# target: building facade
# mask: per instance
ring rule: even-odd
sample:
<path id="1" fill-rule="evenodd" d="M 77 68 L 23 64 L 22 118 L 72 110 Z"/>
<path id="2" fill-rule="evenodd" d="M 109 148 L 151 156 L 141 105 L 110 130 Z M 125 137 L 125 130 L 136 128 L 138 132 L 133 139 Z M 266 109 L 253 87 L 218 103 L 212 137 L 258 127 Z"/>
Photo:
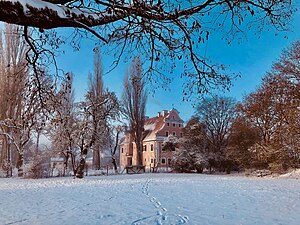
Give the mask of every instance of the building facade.
<path id="1" fill-rule="evenodd" d="M 171 135 L 179 138 L 183 136 L 182 130 L 184 123 L 182 119 L 180 118 L 179 113 L 175 108 L 170 110 L 164 110 L 161 112 L 159 112 L 157 116 L 152 118 L 145 118 L 144 126 L 143 141 L 142 143 L 143 147 L 143 158 L 142 156 L 143 164 L 146 169 L 157 168 L 163 169 L 164 168 L 168 168 L 170 165 L 173 157 L 174 151 L 170 151 L 163 148 L 165 140 Z M 120 167 L 123 168 L 133 165 L 137 165 L 137 151 L 135 143 L 132 140 L 130 133 L 126 132 L 124 137 L 120 145 Z"/>

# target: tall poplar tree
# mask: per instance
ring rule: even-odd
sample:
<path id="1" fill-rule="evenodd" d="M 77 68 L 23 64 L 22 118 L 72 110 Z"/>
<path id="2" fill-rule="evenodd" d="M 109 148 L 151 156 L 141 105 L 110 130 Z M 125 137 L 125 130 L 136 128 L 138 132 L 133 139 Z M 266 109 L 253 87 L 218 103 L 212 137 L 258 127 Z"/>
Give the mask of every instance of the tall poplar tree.
<path id="1" fill-rule="evenodd" d="M 124 81 L 123 102 L 123 110 L 124 114 L 128 120 L 130 129 L 131 136 L 136 145 L 137 152 L 137 156 L 136 161 L 138 165 L 143 165 L 142 158 L 142 136 L 144 124 L 145 112 L 146 103 L 147 99 L 147 95 L 145 87 L 145 82 L 142 75 L 142 66 L 139 57 L 135 57 L 131 64 L 129 77 L 127 74 Z"/>
<path id="2" fill-rule="evenodd" d="M 94 115 L 92 120 L 99 120 L 98 116 L 100 115 L 100 111 L 104 110 L 103 105 L 98 105 L 102 100 L 104 92 L 103 82 L 102 75 L 103 77 L 103 72 L 100 52 L 99 48 L 95 48 L 94 61 L 94 70 L 93 74 L 89 74 L 89 87 L 87 96 L 88 100 L 92 102 L 93 104 L 92 110 Z M 95 143 L 92 148 L 93 152 L 93 168 L 99 170 L 100 168 L 100 163 L 101 141 L 101 134 L 105 133 L 105 129 L 106 121 L 104 120 L 100 121 L 99 122 L 99 126 L 97 126 L 97 130 L 95 131 L 97 135 L 97 137 L 95 141 Z"/>
<path id="3" fill-rule="evenodd" d="M 0 119 L 1 123 L 0 125 L 2 144 L 1 160 L 0 164 L 5 167 L 11 167 L 12 163 L 16 165 L 16 157 L 14 157 L 15 153 L 12 149 L 18 146 L 13 146 L 16 142 L 16 138 L 14 138 L 16 130 L 15 128 L 20 127 L 21 113 L 23 105 L 23 100 L 25 97 L 25 87 L 29 76 L 25 58 L 26 50 L 26 46 L 22 37 L 22 30 L 19 26 L 5 25 L 4 32 L 0 31 Z"/>

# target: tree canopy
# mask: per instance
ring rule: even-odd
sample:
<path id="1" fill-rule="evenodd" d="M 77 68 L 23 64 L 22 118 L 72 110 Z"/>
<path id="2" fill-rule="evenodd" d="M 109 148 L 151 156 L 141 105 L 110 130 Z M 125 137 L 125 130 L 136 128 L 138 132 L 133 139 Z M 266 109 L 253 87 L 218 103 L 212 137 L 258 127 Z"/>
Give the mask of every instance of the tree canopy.
<path id="1" fill-rule="evenodd" d="M 281 171 L 294 166 L 299 166 L 300 138 L 300 132 L 299 134 L 300 124 L 299 118 L 300 112 L 300 98 L 299 73 L 300 63 L 299 65 L 300 42 L 296 41 L 290 48 L 284 50 L 279 60 L 274 63 L 271 70 L 267 72 L 260 86 L 253 92 L 246 96 L 242 104 L 238 107 L 242 117 L 246 120 L 245 122 L 249 124 L 248 127 L 252 127 L 256 129 L 260 137 L 252 148 L 252 152 L 256 152 L 260 160 L 265 162 L 267 166 L 273 170 L 277 170 Z M 240 129 L 236 129 L 238 134 Z"/>
<path id="2" fill-rule="evenodd" d="M 116 57 L 112 67 L 117 65 L 123 55 L 132 55 L 132 51 L 138 49 L 140 53 L 149 64 L 145 72 L 154 83 L 164 80 L 166 70 L 171 73 L 180 60 L 183 66 L 182 75 L 188 77 L 186 87 L 189 91 L 185 95 L 205 92 L 216 86 L 223 87 L 228 87 L 231 76 L 224 71 L 224 66 L 208 60 L 203 50 L 204 43 L 208 40 L 211 33 L 217 30 L 225 29 L 224 36 L 231 38 L 253 26 L 259 30 L 266 29 L 266 26 L 272 26 L 279 30 L 285 30 L 295 10 L 291 0 L 203 0 L 175 1 L 159 0 L 85 0 L 2 0 L 0 4 L 0 21 L 24 26 L 25 38 L 31 49 L 28 61 L 35 64 L 42 60 L 43 56 L 52 59 L 54 55 L 51 50 L 55 49 L 64 41 L 52 34 L 49 29 L 64 27 L 71 27 L 76 28 L 71 41 L 75 42 L 91 34 L 98 38 L 100 45 L 111 46 Z M 28 27 L 35 28 L 29 33 Z M 170 66 L 165 65 L 166 61 L 170 62 Z M 52 49 L 45 49 L 48 44 Z"/>

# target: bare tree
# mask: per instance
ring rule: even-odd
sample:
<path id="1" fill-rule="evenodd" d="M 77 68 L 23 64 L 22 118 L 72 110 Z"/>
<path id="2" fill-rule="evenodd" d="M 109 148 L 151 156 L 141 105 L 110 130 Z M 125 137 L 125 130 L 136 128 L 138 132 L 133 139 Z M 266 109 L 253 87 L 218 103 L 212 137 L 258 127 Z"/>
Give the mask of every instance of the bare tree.
<path id="1" fill-rule="evenodd" d="M 256 151 L 269 167 L 275 170 L 281 171 L 285 170 L 289 167 L 295 166 L 299 166 L 300 138 L 300 132 L 299 134 L 300 124 L 299 118 L 300 112 L 300 95 L 299 76 L 300 66 L 299 62 L 300 42 L 298 41 L 293 44 L 290 48 L 284 51 L 281 57 L 277 62 L 273 64 L 272 69 L 265 75 L 259 88 L 255 91 L 246 96 L 240 109 L 247 122 L 259 130 L 261 141 L 257 142 L 257 146 Z"/>
<path id="2" fill-rule="evenodd" d="M 117 152 L 119 145 L 120 137 L 120 133 L 124 130 L 123 126 L 119 125 L 114 125 L 116 126 L 111 126 L 109 138 L 110 140 L 110 152 L 112 160 L 112 162 L 115 173 L 118 173 L 117 158 Z"/>
<path id="3" fill-rule="evenodd" d="M 1 90 L 0 99 L 1 108 L 0 117 L 0 126 L 3 144 L 2 161 L 6 159 L 11 168 L 13 162 L 19 171 L 19 175 L 23 175 L 23 167 L 24 151 L 33 133 L 41 111 L 41 107 L 39 99 L 45 97 L 38 95 L 37 81 L 41 87 L 45 87 L 45 76 L 43 71 L 39 69 L 39 74 L 34 77 L 30 75 L 25 56 L 28 48 L 24 43 L 22 35 L 22 29 L 19 27 L 10 25 L 6 25 L 5 30 L 5 37 L 3 40 L 0 34 L 0 50 L 2 53 L 0 57 L 1 64 L 0 75 L 0 92 Z"/>
<path id="4" fill-rule="evenodd" d="M 212 153 L 213 159 L 219 162 L 223 161 L 225 158 L 225 149 L 228 143 L 228 140 L 230 128 L 235 117 L 235 110 L 236 104 L 234 99 L 227 97 L 212 96 L 214 97 L 204 99 L 196 108 L 196 115 L 205 126 L 207 131 L 208 144 L 210 152 Z"/>
<path id="5" fill-rule="evenodd" d="M 93 148 L 93 165 L 94 169 L 99 170 L 100 168 L 100 161 L 101 143 L 103 138 L 103 134 L 105 131 L 104 127 L 105 128 L 107 121 L 105 120 L 99 120 L 101 118 L 97 118 L 102 114 L 100 112 L 104 110 L 105 105 L 97 105 L 97 102 L 100 103 L 102 98 L 103 98 L 104 92 L 103 78 L 102 80 L 103 73 L 102 64 L 101 60 L 100 49 L 96 47 L 94 57 L 94 72 L 93 74 L 89 74 L 89 86 L 87 96 L 87 100 L 94 103 L 92 108 L 93 116 L 94 114 L 93 120 L 98 120 L 99 125 L 96 130 L 97 136 L 95 143 L 92 148 Z"/>
<path id="6" fill-rule="evenodd" d="M 53 102 L 52 102 L 54 110 L 54 115 L 51 119 L 51 122 L 48 129 L 51 140 L 55 150 L 62 154 L 65 159 L 65 168 L 64 172 L 66 172 L 68 168 L 68 163 L 71 158 L 71 164 L 74 174 L 75 172 L 76 143 L 77 140 L 76 137 L 76 129 L 78 129 L 78 123 L 76 115 L 77 112 L 75 106 L 74 100 L 73 79 L 73 73 L 67 73 L 65 78 Z"/>
<path id="7" fill-rule="evenodd" d="M 300 153 L 300 146 L 295 143 L 300 143 L 300 77 L 300 63 L 299 59 L 300 55 L 300 40 L 292 44 L 292 46 L 284 50 L 279 60 L 272 66 L 272 70 L 268 73 L 264 81 L 264 82 L 269 83 L 270 87 L 274 94 L 276 93 L 279 98 L 276 103 L 278 103 L 276 108 L 278 112 L 282 115 L 285 126 L 283 133 L 285 133 L 285 137 L 290 137 L 290 145 L 294 145 L 293 146 L 294 151 Z"/>
<path id="8" fill-rule="evenodd" d="M 29 48 L 24 41 L 23 32 L 22 27 L 5 24 L 5 30 L 0 32 L 0 109 L 0 124 L 1 138 L 3 145 L 0 165 L 4 160 L 9 167 L 15 166 L 19 169 L 19 174 L 22 175 L 23 171 L 24 152 L 28 147 L 29 142 L 36 131 L 37 127 L 42 128 L 46 118 L 42 114 L 46 115 L 46 106 L 50 97 L 54 87 L 51 79 L 43 67 L 37 67 L 35 77 L 32 73 L 26 59 Z"/>
<path id="9" fill-rule="evenodd" d="M 143 152 L 142 151 L 142 137 L 144 125 L 145 110 L 147 98 L 147 94 L 145 88 L 145 82 L 142 76 L 142 68 L 139 57 L 136 57 L 133 61 L 130 68 L 130 76 L 126 75 L 124 82 L 124 89 L 122 98 L 123 102 L 123 112 L 129 122 L 130 131 L 134 141 L 136 145 L 137 152 L 137 156 L 136 163 L 139 165 L 143 165 L 142 156 Z"/>
<path id="10" fill-rule="evenodd" d="M 243 37 L 243 32 L 254 26 L 255 31 L 271 28 L 279 30 L 286 30 L 295 9 L 293 1 L 287 0 L 271 0 L 267 1 L 257 0 L 242 1 L 238 0 L 206 0 L 200 1 L 192 0 L 186 1 L 176 0 L 172 1 L 164 0 L 126 0 L 122 1 L 116 0 L 90 0 L 86 1 L 76 0 L 37 0 L 17 1 L 5 0 L 0 2 L 0 21 L 21 25 L 25 27 L 24 34 L 33 54 L 29 55 L 28 60 L 34 65 L 40 62 L 39 59 L 44 56 L 48 59 L 54 60 L 52 51 L 67 40 L 59 38 L 50 30 L 58 27 L 74 27 L 75 31 L 71 39 L 71 43 L 77 50 L 80 44 L 80 39 L 88 34 L 94 35 L 102 45 L 111 46 L 107 51 L 115 53 L 115 60 L 112 66 L 116 66 L 124 54 L 131 56 L 133 50 L 139 49 L 140 53 L 149 63 L 149 67 L 145 72 L 152 77 L 151 81 L 156 82 L 165 77 L 165 71 L 171 72 L 180 60 L 184 66 L 182 74 L 188 78 L 186 96 L 193 92 L 202 93 L 216 86 L 228 87 L 230 80 L 230 76 L 224 72 L 224 66 L 209 61 L 205 55 L 204 44 L 215 30 L 224 30 L 224 35 L 229 42 L 234 37 Z M 34 29 L 35 35 L 29 36 L 27 27 L 34 27 L 40 29 Z M 45 50 L 45 46 L 51 46 L 50 50 Z M 166 62 L 171 62 L 167 67 Z"/>
<path id="11" fill-rule="evenodd" d="M 81 178 L 83 177 L 83 171 L 85 167 L 85 160 L 89 150 L 92 148 L 97 141 L 98 138 L 103 139 L 103 135 L 107 134 L 108 121 L 117 117 L 119 113 L 119 103 L 117 98 L 114 92 L 104 91 L 104 93 L 96 99 L 94 99 L 89 91 L 86 97 L 87 101 L 79 103 L 79 106 L 82 112 L 78 115 L 79 117 L 78 140 L 78 146 L 80 149 L 80 160 L 79 164 L 76 169 L 76 177 Z"/>
<path id="12" fill-rule="evenodd" d="M 20 115 L 22 96 L 24 93 L 25 84 L 28 79 L 28 71 L 26 67 L 25 55 L 26 53 L 26 47 L 22 40 L 22 31 L 16 26 L 6 25 L 4 32 L 1 30 L 0 37 L 0 66 L 1 64 L 0 73 L 0 80 L 1 78 L 0 89 L 1 93 L 0 96 L 1 100 L 0 101 L 1 107 L 0 119 L 2 122 L 1 131 L 3 139 L 2 140 L 2 157 L 1 162 L 3 166 L 3 160 L 10 164 L 12 160 L 12 153 L 11 144 L 13 137 L 11 126 L 13 126 L 12 124 L 8 125 L 8 121 L 16 121 L 20 119 Z M 5 37 L 2 37 L 3 32 Z"/>
<path id="13" fill-rule="evenodd" d="M 232 160 L 237 163 L 240 169 L 256 168 L 260 168 L 264 166 L 264 162 L 260 160 L 260 157 L 253 151 L 253 147 L 261 140 L 258 129 L 246 119 L 244 115 L 239 115 L 234 121 L 232 125 L 230 130 L 230 134 L 228 142 L 228 145 L 226 149 L 226 157 Z"/>
<path id="14" fill-rule="evenodd" d="M 94 73 L 89 75 L 89 88 L 86 95 L 86 101 L 74 103 L 74 94 L 72 86 L 73 75 L 68 73 L 65 80 L 56 96 L 56 100 L 54 101 L 55 115 L 53 118 L 51 127 L 52 133 L 52 141 L 58 149 L 65 157 L 65 164 L 67 169 L 69 159 L 71 159 L 73 171 L 75 176 L 81 178 L 83 177 L 83 171 L 85 168 L 85 160 L 89 150 L 93 149 L 94 162 L 97 166 L 96 169 L 100 169 L 100 149 L 105 142 L 108 131 L 108 127 L 109 119 L 116 118 L 119 111 L 119 104 L 117 98 L 114 93 L 103 89 L 102 72 L 102 67 L 101 63 L 100 52 L 96 49 L 94 60 Z M 77 162 L 77 156 L 78 154 L 79 162 Z"/>

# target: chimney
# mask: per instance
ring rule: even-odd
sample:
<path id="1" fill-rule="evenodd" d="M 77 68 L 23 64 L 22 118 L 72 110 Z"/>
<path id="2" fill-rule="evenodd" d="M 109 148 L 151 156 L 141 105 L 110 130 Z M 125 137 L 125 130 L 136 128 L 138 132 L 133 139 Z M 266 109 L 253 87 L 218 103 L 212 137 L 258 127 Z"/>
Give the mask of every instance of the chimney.
<path id="1" fill-rule="evenodd" d="M 164 116 L 169 112 L 167 110 L 163 110 L 162 113 L 163 117 Z"/>
<path id="2" fill-rule="evenodd" d="M 158 117 L 162 116 L 161 115 L 160 111 L 159 113 L 158 111 Z"/>

